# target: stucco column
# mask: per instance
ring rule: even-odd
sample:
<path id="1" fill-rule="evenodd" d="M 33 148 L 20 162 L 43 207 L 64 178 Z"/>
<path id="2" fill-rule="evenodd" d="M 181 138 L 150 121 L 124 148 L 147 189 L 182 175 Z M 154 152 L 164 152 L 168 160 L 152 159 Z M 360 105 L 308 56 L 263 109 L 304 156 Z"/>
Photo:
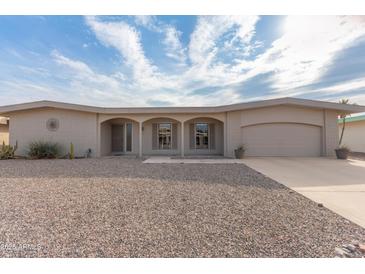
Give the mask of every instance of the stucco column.
<path id="1" fill-rule="evenodd" d="M 96 116 L 96 127 L 97 125 L 96 132 L 96 149 L 95 156 L 97 157 L 101 157 L 101 130 L 100 128 L 101 124 L 99 122 L 99 113 L 97 113 Z"/>
<path id="2" fill-rule="evenodd" d="M 142 158 L 142 151 L 143 141 L 142 137 L 143 133 L 142 128 L 143 123 L 141 120 L 139 123 L 139 157 Z"/>
<path id="3" fill-rule="evenodd" d="M 225 114 L 225 117 L 223 125 L 223 139 L 224 157 L 228 157 L 228 146 L 227 131 L 227 127 L 228 125 L 227 120 L 228 122 L 227 115 L 227 111 Z"/>
<path id="4" fill-rule="evenodd" d="M 184 121 L 181 121 L 181 139 L 180 137 L 181 141 L 181 157 L 184 157 L 184 146 L 185 148 L 184 143 L 185 143 L 184 138 Z"/>

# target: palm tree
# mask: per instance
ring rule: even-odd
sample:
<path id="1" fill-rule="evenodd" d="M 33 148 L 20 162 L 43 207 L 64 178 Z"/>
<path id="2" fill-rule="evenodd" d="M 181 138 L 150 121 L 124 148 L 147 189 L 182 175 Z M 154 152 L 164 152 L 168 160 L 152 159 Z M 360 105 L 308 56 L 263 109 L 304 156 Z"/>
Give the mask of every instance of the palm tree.
<path id="1" fill-rule="evenodd" d="M 345 129 L 346 123 L 346 118 L 347 114 L 346 113 L 342 113 L 341 112 L 340 117 L 342 120 L 342 128 L 341 135 L 339 141 L 339 147 L 341 146 L 342 142 Z M 349 99 L 342 99 L 338 102 L 341 104 L 349 104 Z"/>

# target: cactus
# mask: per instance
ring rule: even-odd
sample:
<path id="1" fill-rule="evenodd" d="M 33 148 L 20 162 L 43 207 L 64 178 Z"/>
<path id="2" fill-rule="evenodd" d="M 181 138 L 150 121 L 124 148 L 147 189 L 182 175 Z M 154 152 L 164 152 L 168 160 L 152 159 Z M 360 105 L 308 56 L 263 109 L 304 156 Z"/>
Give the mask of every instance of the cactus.
<path id="1" fill-rule="evenodd" d="M 74 159 L 75 158 L 74 151 L 74 146 L 72 142 L 70 144 L 70 150 L 69 157 L 70 159 Z"/>
<path id="2" fill-rule="evenodd" d="M 15 155 L 15 151 L 16 151 L 18 147 L 18 143 L 17 140 L 15 146 L 7 145 L 6 146 L 4 141 L 3 143 L 0 150 L 0 159 L 13 159 Z"/>

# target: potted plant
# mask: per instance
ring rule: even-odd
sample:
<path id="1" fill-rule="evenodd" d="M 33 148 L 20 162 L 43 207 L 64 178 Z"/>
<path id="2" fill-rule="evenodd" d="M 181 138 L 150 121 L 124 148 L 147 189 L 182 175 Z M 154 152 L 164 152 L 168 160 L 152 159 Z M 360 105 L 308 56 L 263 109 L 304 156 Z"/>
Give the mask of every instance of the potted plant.
<path id="1" fill-rule="evenodd" d="M 237 149 L 234 150 L 235 156 L 235 158 L 240 159 L 241 159 L 245 156 L 244 155 L 245 150 L 244 145 L 240 145 Z"/>
<path id="2" fill-rule="evenodd" d="M 340 146 L 336 149 L 335 150 L 336 155 L 337 159 L 347 159 L 350 152 L 350 149 L 347 147 L 343 145 L 344 146 Z"/>
<path id="3" fill-rule="evenodd" d="M 347 159 L 350 152 L 350 149 L 342 144 L 343 137 L 345 129 L 346 123 L 346 118 L 347 114 L 346 113 L 342 113 L 341 112 L 340 117 L 342 120 L 342 128 L 340 137 L 338 147 L 335 151 L 337 159 Z M 349 103 L 349 99 L 342 99 L 338 102 L 342 104 L 347 104 Z"/>

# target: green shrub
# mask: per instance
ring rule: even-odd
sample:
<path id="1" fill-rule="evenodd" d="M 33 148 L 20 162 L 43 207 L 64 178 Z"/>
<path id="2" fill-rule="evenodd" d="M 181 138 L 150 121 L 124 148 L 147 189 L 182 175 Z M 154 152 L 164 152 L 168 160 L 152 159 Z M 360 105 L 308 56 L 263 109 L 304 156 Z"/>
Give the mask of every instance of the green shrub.
<path id="1" fill-rule="evenodd" d="M 37 159 L 48 159 L 57 158 L 59 157 L 61 152 L 61 148 L 59 144 L 51 142 L 47 142 L 39 141 L 37 142 L 33 142 L 29 144 L 29 150 L 28 154 L 30 158 Z"/>
<path id="2" fill-rule="evenodd" d="M 6 146 L 4 141 L 2 145 L 0 148 L 0 159 L 2 160 L 9 159 L 13 159 L 15 155 L 15 151 L 17 150 L 18 146 L 17 140 L 15 146 L 7 145 Z"/>

